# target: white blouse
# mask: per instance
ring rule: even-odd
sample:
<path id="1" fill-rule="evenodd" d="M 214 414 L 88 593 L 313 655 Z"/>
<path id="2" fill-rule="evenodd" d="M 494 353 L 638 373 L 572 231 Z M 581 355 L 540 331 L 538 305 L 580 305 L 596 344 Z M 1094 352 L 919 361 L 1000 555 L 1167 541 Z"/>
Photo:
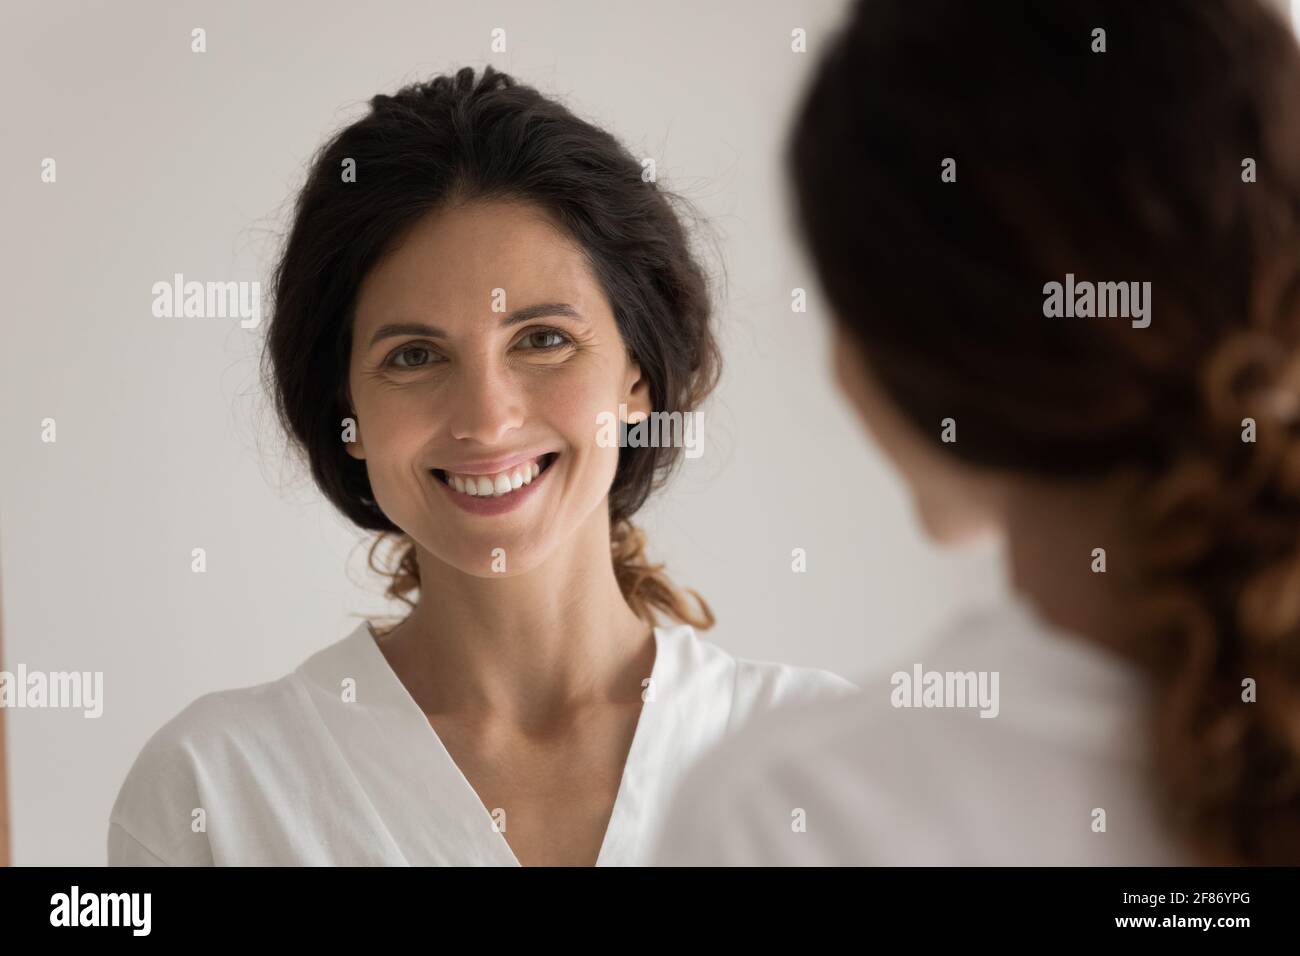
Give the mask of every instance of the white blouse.
<path id="1" fill-rule="evenodd" d="M 1194 863 L 1164 823 L 1156 802 L 1148 720 L 1152 692 L 1140 672 L 1102 647 L 1050 625 L 1026 600 L 1013 595 L 956 617 L 933 642 L 862 682 L 860 694 L 811 705 L 774 719 L 762 717 L 711 752 L 686 777 L 651 857 L 659 865 L 1159 865 Z"/>
<path id="2" fill-rule="evenodd" d="M 210 693 L 193 702 L 152 736 L 128 772 L 109 817 L 109 865 L 519 865 L 502 832 L 380 650 L 365 622 L 345 638 L 318 652 L 284 678 L 252 687 Z M 785 705 L 843 696 L 855 686 L 828 671 L 736 658 L 684 625 L 655 628 L 656 652 L 651 678 L 596 865 L 645 864 L 670 796 L 688 765 L 702 752 L 759 713 Z"/>

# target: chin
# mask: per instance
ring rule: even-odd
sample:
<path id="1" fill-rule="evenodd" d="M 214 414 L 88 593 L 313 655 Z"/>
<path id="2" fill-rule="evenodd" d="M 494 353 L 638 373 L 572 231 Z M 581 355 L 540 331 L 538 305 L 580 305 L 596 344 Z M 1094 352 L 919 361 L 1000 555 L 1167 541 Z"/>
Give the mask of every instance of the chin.
<path id="1" fill-rule="evenodd" d="M 474 541 L 460 540 L 446 550 L 432 552 L 447 564 L 464 574 L 485 579 L 504 579 L 527 573 L 541 564 L 545 556 L 545 552 L 538 542 L 523 539 L 511 541 L 509 537 L 488 535 Z"/>

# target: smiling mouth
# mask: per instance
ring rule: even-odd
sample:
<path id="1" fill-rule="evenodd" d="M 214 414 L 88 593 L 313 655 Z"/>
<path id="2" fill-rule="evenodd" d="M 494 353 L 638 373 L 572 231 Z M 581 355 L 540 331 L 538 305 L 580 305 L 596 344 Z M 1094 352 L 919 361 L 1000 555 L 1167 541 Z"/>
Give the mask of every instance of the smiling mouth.
<path id="1" fill-rule="evenodd" d="M 555 461 L 559 453 L 552 452 L 492 475 L 474 475 L 460 474 L 439 469 L 432 470 L 435 477 L 453 490 L 468 497 L 504 497 L 530 484 Z"/>

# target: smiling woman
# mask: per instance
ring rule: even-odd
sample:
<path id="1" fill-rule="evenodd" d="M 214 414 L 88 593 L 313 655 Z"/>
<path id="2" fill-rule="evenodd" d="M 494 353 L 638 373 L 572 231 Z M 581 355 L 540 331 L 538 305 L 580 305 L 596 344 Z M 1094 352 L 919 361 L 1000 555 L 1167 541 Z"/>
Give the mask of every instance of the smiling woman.
<path id="1" fill-rule="evenodd" d="M 600 410 L 624 404 L 648 411 L 652 378 L 678 380 L 677 393 L 658 396 L 660 404 L 689 405 L 708 382 L 692 384 L 687 349 L 673 357 L 675 369 L 652 352 L 642 363 L 628 354 L 614 310 L 580 247 L 540 206 L 492 197 L 458 200 L 416 221 L 360 283 L 352 321 L 354 346 L 347 372 L 349 413 L 360 423 L 358 440 L 341 446 L 355 462 L 364 462 L 368 482 L 386 518 L 401 528 L 417 561 L 421 545 L 436 561 L 413 566 L 422 582 L 450 567 L 469 575 L 495 574 L 493 552 L 505 550 L 508 574 L 525 574 L 580 528 L 594 540 L 609 541 L 609 521 L 627 521 L 598 507 L 607 495 L 623 493 L 617 479 L 619 452 L 596 445 L 593 424 Z M 689 309 L 676 318 L 683 326 L 678 338 L 711 349 L 706 310 L 691 317 Z M 660 608 L 699 626 L 711 623 L 707 607 L 691 616 L 680 598 Z M 657 462 L 648 460 L 641 476 L 624 477 L 623 485 L 651 479 Z M 516 466 L 528 469 L 527 492 L 514 484 Z M 644 321 L 650 316 L 640 308 L 630 313 L 627 322 Z M 523 306 L 509 313 L 492 311 L 503 303 Z M 665 578 L 660 596 L 675 595 Z M 458 490 L 440 475 L 450 475 L 463 486 Z M 502 519 L 491 523 L 472 519 L 489 515 Z M 679 264 L 690 262 L 683 247 Z"/>
<path id="2" fill-rule="evenodd" d="M 643 555 L 644 537 L 630 519 L 680 459 L 681 446 L 597 441 L 600 416 L 691 413 L 715 386 L 719 365 L 706 280 L 670 198 L 615 138 L 490 67 L 478 78 L 468 69 L 371 100 L 371 112 L 326 143 L 312 165 L 276 275 L 266 375 L 283 423 L 327 499 L 363 530 L 401 548 L 387 593 L 406 602 L 411 612 L 389 630 L 362 625 L 277 682 L 204 696 L 155 734 L 137 760 L 112 811 L 108 850 L 111 863 L 252 863 L 635 864 L 645 860 L 669 795 L 688 763 L 751 717 L 780 705 L 844 694 L 853 685 L 825 671 L 738 659 L 695 633 L 715 623 L 707 603 L 679 589 Z"/>

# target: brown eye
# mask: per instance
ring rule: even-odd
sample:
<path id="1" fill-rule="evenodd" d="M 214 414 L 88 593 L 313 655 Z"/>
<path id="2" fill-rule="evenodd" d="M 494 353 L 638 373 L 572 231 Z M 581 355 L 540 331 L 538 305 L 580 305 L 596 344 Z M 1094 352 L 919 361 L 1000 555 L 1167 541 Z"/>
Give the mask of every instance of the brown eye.
<path id="1" fill-rule="evenodd" d="M 555 349 L 565 344 L 570 340 L 562 333 L 555 330 L 536 330 L 525 335 L 520 341 L 520 346 L 527 350 L 545 351 Z"/>
<path id="2" fill-rule="evenodd" d="M 409 369 L 418 368 L 430 363 L 431 351 L 423 346 L 409 346 L 398 350 L 390 357 L 388 364 L 396 368 Z"/>

